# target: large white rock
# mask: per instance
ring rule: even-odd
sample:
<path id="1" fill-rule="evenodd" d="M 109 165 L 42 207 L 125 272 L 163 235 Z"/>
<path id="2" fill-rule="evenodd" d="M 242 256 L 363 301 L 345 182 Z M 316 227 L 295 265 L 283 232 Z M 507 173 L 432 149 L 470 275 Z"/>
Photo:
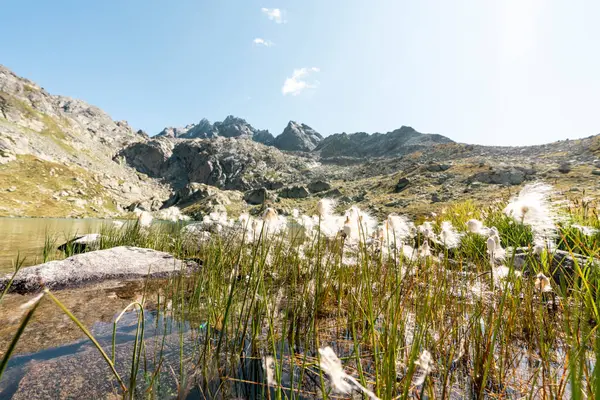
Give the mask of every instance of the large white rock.
<path id="1" fill-rule="evenodd" d="M 186 272 L 196 264 L 189 264 L 175 258 L 167 253 L 144 248 L 122 246 L 109 249 L 89 252 L 76 255 L 60 261 L 53 261 L 38 265 L 21 269 L 17 274 L 9 290 L 10 292 L 25 293 L 40 291 L 43 286 L 52 289 L 59 289 L 84 285 L 114 279 L 132 279 L 148 277 L 165 277 L 182 272 Z M 10 274 L 0 278 L 0 291 L 4 290 L 12 275 Z"/>

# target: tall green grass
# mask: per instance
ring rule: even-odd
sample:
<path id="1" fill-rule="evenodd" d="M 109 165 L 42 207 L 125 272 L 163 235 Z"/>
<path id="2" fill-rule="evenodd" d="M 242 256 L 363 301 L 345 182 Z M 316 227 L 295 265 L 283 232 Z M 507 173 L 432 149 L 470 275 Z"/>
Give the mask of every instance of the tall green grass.
<path id="1" fill-rule="evenodd" d="M 60 307 L 94 343 L 121 388 L 119 393 L 125 398 L 185 397 L 192 389 L 206 398 L 248 397 L 284 399 L 337 398 L 327 375 L 319 367 L 319 349 L 330 345 L 341 359 L 347 372 L 382 399 L 411 398 L 600 398 L 600 369 L 596 362 L 600 353 L 598 272 L 593 260 L 600 250 L 598 240 L 582 237 L 570 227 L 560 228 L 560 249 L 586 255 L 585 262 L 551 275 L 544 258 L 531 257 L 524 271 L 509 258 L 504 262 L 511 273 L 491 284 L 485 240 L 467 233 L 459 249 L 448 251 L 434 245 L 433 254 L 441 255 L 413 261 L 392 250 L 386 252 L 364 243 L 351 247 L 340 237 L 329 240 L 319 235 L 311 240 L 272 236 L 263 230 L 252 243 L 240 237 L 235 231 L 212 235 L 211 240 L 199 242 L 181 233 L 182 225 L 160 226 L 148 230 L 131 223 L 123 228 L 103 227 L 100 249 L 123 245 L 148 247 L 173 253 L 178 258 L 202 259 L 202 267 L 188 275 L 173 276 L 157 291 L 144 290 L 144 300 L 122 311 L 139 313 L 129 370 L 119 370 L 114 349 L 104 349 L 70 311 Z M 527 247 L 533 238 L 530 230 L 504 216 L 498 204 L 481 210 L 467 204 L 448 210 L 446 215 L 458 228 L 475 216 L 498 228 L 504 247 Z M 145 332 L 150 323 L 144 313 L 147 300 L 157 305 L 153 325 L 164 324 L 162 345 L 148 350 Z M 422 371 L 416 361 L 425 350 L 431 353 L 435 367 L 418 386 L 414 381 Z M 542 293 L 535 287 L 535 276 L 539 271 L 551 276 L 553 293 Z M 162 351 L 174 336 L 180 345 L 176 355 Z M 167 376 L 174 377 L 176 384 L 169 389 L 163 386 Z M 577 210 L 571 210 L 572 218 L 580 218 Z M 371 232 L 361 232 L 363 239 Z"/>

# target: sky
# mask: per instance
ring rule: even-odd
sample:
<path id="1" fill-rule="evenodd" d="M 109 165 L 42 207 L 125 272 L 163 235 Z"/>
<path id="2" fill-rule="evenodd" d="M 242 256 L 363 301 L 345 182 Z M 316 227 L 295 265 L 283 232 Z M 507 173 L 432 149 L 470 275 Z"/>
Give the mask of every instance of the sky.
<path id="1" fill-rule="evenodd" d="M 527 145 L 600 134 L 600 2 L 596 0 L 510 0 L 488 1 L 464 0 L 178 0 L 174 1 L 140 0 L 66 1 L 0 0 L 0 63 L 40 85 L 51 93 L 79 98 L 102 108 L 117 120 L 124 120 L 153 136 L 167 126 L 184 126 L 204 118 L 218 122 L 230 114 L 244 118 L 256 128 L 270 130 L 275 136 L 283 131 L 289 120 L 301 121 L 325 135 L 343 132 L 388 132 L 406 124 L 423 133 L 438 133 L 460 142 L 494 145 Z"/>

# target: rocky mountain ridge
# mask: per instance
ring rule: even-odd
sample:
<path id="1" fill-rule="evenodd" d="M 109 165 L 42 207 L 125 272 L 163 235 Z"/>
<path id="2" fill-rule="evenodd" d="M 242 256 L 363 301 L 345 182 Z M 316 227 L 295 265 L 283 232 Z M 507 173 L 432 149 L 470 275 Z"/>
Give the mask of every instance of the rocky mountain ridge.
<path id="1" fill-rule="evenodd" d="M 308 125 L 290 121 L 280 136 L 254 128 L 244 119 L 231 116 L 214 123 L 204 120 L 184 128 L 167 128 L 154 138 L 133 129 L 124 121 L 114 121 L 103 111 L 82 101 L 49 94 L 42 88 L 0 66 L 0 215 L 45 216 L 117 216 L 137 208 L 152 211 L 176 205 L 195 218 L 216 209 L 238 212 L 248 207 L 261 207 L 266 202 L 275 203 L 282 213 L 295 208 L 310 209 L 318 197 L 335 197 L 340 204 L 356 204 L 375 213 L 403 212 L 416 213 L 459 200 L 469 199 L 484 202 L 528 181 L 547 180 L 563 190 L 600 192 L 600 136 L 530 147 L 495 147 L 460 144 L 440 135 L 420 133 L 407 126 L 384 134 L 342 133 L 324 137 Z"/>
<path id="2" fill-rule="evenodd" d="M 403 126 L 396 130 L 382 134 L 378 133 L 370 134 L 363 132 L 349 134 L 345 133 L 338 133 L 325 137 L 308 125 L 294 121 L 290 121 L 281 134 L 275 137 L 267 130 L 257 130 L 244 119 L 229 115 L 221 122 L 210 123 L 205 117 L 197 124 L 191 124 L 182 128 L 170 127 L 165 128 L 155 136 L 177 139 L 209 139 L 218 137 L 235 138 L 246 138 L 265 145 L 275 147 L 280 150 L 294 152 L 316 152 L 323 158 L 347 157 L 360 158 L 398 156 L 434 145 L 445 143 L 454 143 L 450 138 L 436 134 L 422 134 L 411 127 Z"/>
<path id="3" fill-rule="evenodd" d="M 183 128 L 167 127 L 155 136 L 160 137 L 164 137 L 184 139 L 206 139 L 219 137 L 234 138 L 248 138 L 266 145 L 273 145 L 274 137 L 270 134 L 268 130 L 257 130 L 244 119 L 229 115 L 221 122 L 210 123 L 205 117 L 197 124 L 192 124 L 188 125 Z"/>

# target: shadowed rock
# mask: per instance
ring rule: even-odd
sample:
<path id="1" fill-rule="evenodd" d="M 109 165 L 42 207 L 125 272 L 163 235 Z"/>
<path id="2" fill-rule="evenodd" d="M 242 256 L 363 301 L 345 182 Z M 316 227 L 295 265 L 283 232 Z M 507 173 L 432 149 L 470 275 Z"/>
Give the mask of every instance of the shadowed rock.
<path id="1" fill-rule="evenodd" d="M 408 178 L 404 177 L 397 182 L 395 189 L 396 194 L 397 193 L 401 192 L 410 184 L 410 180 Z"/>
<path id="2" fill-rule="evenodd" d="M 58 250 L 66 253 L 70 249 L 72 254 L 76 254 L 81 253 L 92 250 L 96 250 L 99 248 L 101 235 L 97 233 L 88 234 L 76 237 L 57 247 Z"/>
<path id="3" fill-rule="evenodd" d="M 170 254 L 149 249 L 123 246 L 104 250 L 94 251 L 76 255 L 60 261 L 53 261 L 38 265 L 21 269 L 15 277 L 9 291 L 23 294 L 38 291 L 45 287 L 52 289 L 62 289 L 114 279 L 131 279 L 149 277 L 165 277 L 182 272 L 186 272 L 196 264 L 188 264 L 175 258 Z M 4 290 L 10 279 L 12 274 L 0 277 L 0 290 Z"/>
<path id="4" fill-rule="evenodd" d="M 546 261 L 555 281 L 558 282 L 566 275 L 572 279 L 578 266 L 583 269 L 589 265 L 593 265 L 597 268 L 600 264 L 600 260 L 596 258 L 592 258 L 579 254 L 557 249 L 548 253 Z M 523 247 L 515 249 L 507 248 L 507 259 L 512 259 L 516 268 L 528 273 L 539 270 L 543 264 L 541 256 L 533 253 L 532 249 Z"/>
<path id="5" fill-rule="evenodd" d="M 245 201 L 250 204 L 255 205 L 263 204 L 269 197 L 269 194 L 266 188 L 262 187 L 257 189 L 251 190 L 245 193 L 244 198 Z"/>
<path id="6" fill-rule="evenodd" d="M 310 194 L 306 187 L 297 185 L 298 186 L 292 186 L 281 189 L 279 193 L 280 197 L 285 198 L 294 198 L 292 199 L 301 198 L 305 198 L 309 196 Z"/>
<path id="7" fill-rule="evenodd" d="M 319 181 L 314 181 L 309 184 L 308 187 L 309 191 L 313 193 L 317 193 L 329 190 L 331 189 L 331 185 L 327 182 L 322 180 L 317 180 Z"/>

